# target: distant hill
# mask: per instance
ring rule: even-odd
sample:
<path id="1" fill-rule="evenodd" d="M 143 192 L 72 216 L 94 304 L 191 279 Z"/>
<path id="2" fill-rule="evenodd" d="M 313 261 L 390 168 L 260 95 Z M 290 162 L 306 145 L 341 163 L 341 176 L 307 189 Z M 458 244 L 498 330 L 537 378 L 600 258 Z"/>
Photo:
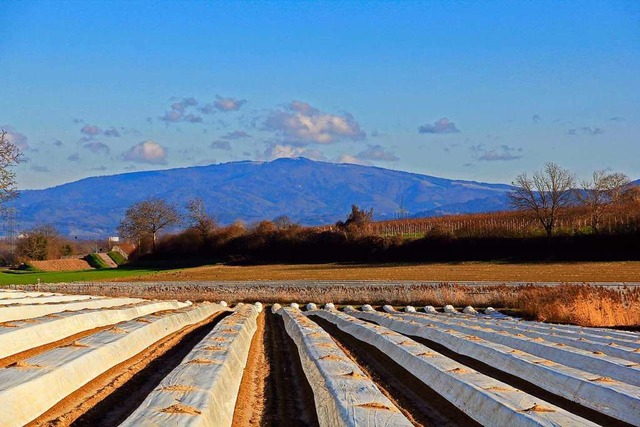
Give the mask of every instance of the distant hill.
<path id="1" fill-rule="evenodd" d="M 36 224 L 50 223 L 67 236 L 98 237 L 114 235 L 126 209 L 133 203 L 153 196 L 165 199 L 183 209 L 187 201 L 195 197 L 202 197 L 210 213 L 223 223 L 230 223 L 237 219 L 252 222 L 284 214 L 305 225 L 328 224 L 347 217 L 352 203 L 364 208 L 373 207 L 375 219 L 391 219 L 402 204 L 409 214 L 431 215 L 505 210 L 508 185 L 446 179 L 375 167 L 312 161 L 305 158 L 290 159 L 283 158 L 268 162 L 254 162 L 248 161 L 156 171 L 140 172 L 89 178 L 43 190 L 26 190 L 11 204 L 17 208 L 17 222 L 20 230 L 27 229 Z"/>

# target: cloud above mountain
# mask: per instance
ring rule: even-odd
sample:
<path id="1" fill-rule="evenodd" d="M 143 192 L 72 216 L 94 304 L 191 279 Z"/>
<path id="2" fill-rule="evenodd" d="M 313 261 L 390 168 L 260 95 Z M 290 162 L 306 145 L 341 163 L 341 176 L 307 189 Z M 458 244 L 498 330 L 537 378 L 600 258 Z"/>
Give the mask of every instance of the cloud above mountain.
<path id="1" fill-rule="evenodd" d="M 288 106 L 273 111 L 268 115 L 264 124 L 264 129 L 273 132 L 276 136 L 289 144 L 304 145 L 313 143 L 322 144 L 330 144 L 335 142 L 347 140 L 356 141 L 364 139 L 366 135 L 354 117 L 350 113 L 334 114 L 323 112 L 307 103 L 299 101 L 292 101 Z"/>
<path id="2" fill-rule="evenodd" d="M 123 154 L 123 160 L 132 162 L 151 164 L 166 164 L 168 151 L 167 148 L 152 140 L 149 140 L 136 144 Z"/>

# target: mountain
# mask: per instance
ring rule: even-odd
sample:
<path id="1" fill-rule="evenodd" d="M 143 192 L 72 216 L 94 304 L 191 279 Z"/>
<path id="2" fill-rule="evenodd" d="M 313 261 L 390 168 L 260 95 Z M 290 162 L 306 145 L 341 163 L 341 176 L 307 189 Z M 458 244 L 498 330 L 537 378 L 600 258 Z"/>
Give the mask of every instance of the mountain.
<path id="1" fill-rule="evenodd" d="M 401 205 L 411 214 L 419 213 L 424 216 L 440 214 L 477 212 L 505 209 L 508 185 L 446 179 L 375 167 L 312 161 L 305 158 L 283 158 L 268 162 L 235 162 L 205 166 L 94 177 L 42 190 L 25 190 L 12 204 L 17 210 L 16 222 L 20 231 L 37 224 L 50 223 L 65 235 L 83 237 L 103 237 L 114 233 L 127 208 L 135 202 L 152 197 L 159 197 L 183 209 L 187 201 L 195 197 L 202 198 L 210 212 L 222 223 L 230 223 L 239 219 L 249 222 L 272 218 L 284 214 L 305 225 L 328 224 L 347 217 L 352 203 L 364 208 L 373 207 L 375 219 L 391 219 Z"/>

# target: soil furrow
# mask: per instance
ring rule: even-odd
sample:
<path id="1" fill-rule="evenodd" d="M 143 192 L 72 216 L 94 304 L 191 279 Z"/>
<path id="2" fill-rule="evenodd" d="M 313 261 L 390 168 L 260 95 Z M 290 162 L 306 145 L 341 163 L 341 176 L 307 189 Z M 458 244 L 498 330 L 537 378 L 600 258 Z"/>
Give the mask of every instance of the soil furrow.
<path id="1" fill-rule="evenodd" d="M 254 336 L 252 340 L 246 366 L 243 375 L 234 411 L 232 426 L 259 426 L 263 424 L 265 416 L 265 401 L 267 389 L 266 380 L 269 374 L 269 362 L 266 356 L 267 337 L 265 334 L 265 318 L 266 314 L 264 310 L 257 318 L 257 328 Z"/>
<path id="2" fill-rule="evenodd" d="M 265 412 L 261 426 L 319 426 L 312 391 L 303 370 L 296 345 L 286 332 L 282 318 L 278 315 L 272 314 L 269 309 L 265 309 L 266 318 L 265 327 L 266 356 L 269 364 L 269 373 L 267 380 Z"/>

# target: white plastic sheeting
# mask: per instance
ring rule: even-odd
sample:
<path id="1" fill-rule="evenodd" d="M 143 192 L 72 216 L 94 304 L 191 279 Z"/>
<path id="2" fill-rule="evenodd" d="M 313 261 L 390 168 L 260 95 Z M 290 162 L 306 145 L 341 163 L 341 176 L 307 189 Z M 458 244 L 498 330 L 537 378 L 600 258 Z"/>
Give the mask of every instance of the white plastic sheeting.
<path id="1" fill-rule="evenodd" d="M 310 310 L 315 310 L 317 309 L 317 305 L 314 303 L 308 303 L 306 306 L 306 310 L 312 311 Z"/>
<path id="2" fill-rule="evenodd" d="M 629 340 L 624 341 L 620 340 L 612 341 L 589 334 L 588 329 L 583 334 L 557 334 L 555 329 L 552 327 L 546 329 L 529 327 L 526 322 L 521 322 L 516 324 L 501 322 L 494 322 L 481 319 L 470 319 L 458 320 L 450 319 L 447 321 L 466 326 L 476 326 L 484 328 L 484 330 L 493 330 L 499 332 L 505 332 L 513 334 L 520 334 L 533 339 L 539 339 L 580 349 L 590 351 L 599 351 L 614 357 L 623 359 L 640 364 L 640 344 Z"/>
<path id="3" fill-rule="evenodd" d="M 484 425 L 519 426 L 562 426 L 575 425 L 586 426 L 595 424 L 562 409 L 458 363 L 404 336 L 389 329 L 366 322 L 346 314 L 318 311 L 307 314 L 319 316 L 333 323 L 345 332 L 376 347 L 476 421 Z M 351 313 L 355 315 L 369 316 L 373 313 Z M 545 409 L 541 411 L 530 410 L 535 407 Z"/>
<path id="4" fill-rule="evenodd" d="M 37 304 L 45 304 L 65 302 L 74 301 L 78 301 L 98 299 L 105 298 L 100 296 L 82 295 L 54 295 L 48 296 L 27 297 L 11 299 L 0 299 L 0 306 L 5 305 L 20 304 L 18 305 Z"/>
<path id="5" fill-rule="evenodd" d="M 59 340 L 87 330 L 129 320 L 163 310 L 172 310 L 186 307 L 192 304 L 175 301 L 149 301 L 130 306 L 108 309 L 84 310 L 80 311 L 59 313 L 56 317 L 41 317 L 24 321 L 15 321 L 9 324 L 0 324 L 0 359 L 23 351 Z"/>
<path id="6" fill-rule="evenodd" d="M 465 355 L 537 385 L 550 392 L 611 416 L 633 424 L 638 424 L 640 411 L 640 388 L 617 382 L 603 379 L 596 375 L 558 364 L 552 363 L 545 359 L 522 352 L 513 350 L 509 347 L 483 340 L 473 336 L 418 322 L 404 320 L 394 315 L 379 313 L 361 313 L 355 312 L 350 314 L 358 318 L 375 322 L 385 327 L 405 335 L 422 337 L 440 344 L 461 355 Z"/>
<path id="7" fill-rule="evenodd" d="M 423 309 L 425 312 L 426 313 L 433 314 L 437 314 L 437 311 L 433 306 L 429 305 L 428 305 L 423 308 Z"/>
<path id="8" fill-rule="evenodd" d="M 278 312 L 282 307 L 280 304 L 276 303 L 271 306 L 271 312 L 274 314 Z"/>
<path id="9" fill-rule="evenodd" d="M 368 304 L 363 304 L 361 308 L 362 311 L 374 311 L 373 307 L 372 306 Z"/>
<path id="10" fill-rule="evenodd" d="M 635 386 L 640 386 L 640 368 L 634 363 L 607 355 L 601 352 L 583 350 L 566 346 L 560 346 L 540 338 L 529 338 L 521 334 L 504 332 L 500 333 L 478 326 L 471 327 L 444 316 L 429 316 L 421 314 L 415 314 L 397 313 L 396 315 L 407 320 L 411 320 L 426 324 L 430 324 L 468 334 L 497 343 L 544 358 L 560 364 L 607 377 Z"/>
<path id="11" fill-rule="evenodd" d="M 37 297 L 60 295 L 60 294 L 51 293 L 47 292 L 30 292 L 20 291 L 4 290 L 0 290 L 0 299 L 14 299 L 18 298 Z"/>
<path id="12" fill-rule="evenodd" d="M 304 372 L 313 391 L 316 410 L 320 426 L 334 427 L 343 426 L 411 426 L 409 420 L 404 417 L 390 400 L 384 396 L 373 382 L 337 346 L 330 336 L 321 328 L 298 311 L 286 308 L 279 311 L 283 318 L 286 330 L 297 346 Z M 337 312 L 320 310 L 316 312 L 333 313 Z"/>
<path id="13" fill-rule="evenodd" d="M 383 305 L 382 309 L 386 312 L 389 313 L 396 312 L 395 308 L 393 306 L 389 305 Z"/>
<path id="14" fill-rule="evenodd" d="M 488 321 L 488 319 L 481 320 L 483 325 L 497 325 L 511 327 L 533 332 L 547 333 L 579 340 L 589 340 L 589 341 L 631 347 L 636 348 L 640 348 L 640 333 L 636 332 L 626 332 L 622 334 L 618 331 L 610 330 L 602 330 L 595 328 L 568 327 L 568 325 L 560 325 L 520 320 L 513 322 L 510 317 L 509 321 Z"/>
<path id="15" fill-rule="evenodd" d="M 262 308 L 259 304 L 250 305 L 246 304 L 236 308 L 235 312 L 221 321 L 184 359 L 147 397 L 140 407 L 127 418 L 120 426 L 207 426 L 224 427 L 231 426 L 236 402 L 252 339 L 257 328 L 256 319 Z M 171 411 L 176 405 L 189 409 L 188 414 Z"/>
<path id="16" fill-rule="evenodd" d="M 191 307 L 160 315 L 149 315 L 137 320 L 122 323 L 112 328 L 102 331 L 79 340 L 70 346 L 60 347 L 25 360 L 19 365 L 0 370 L 0 424 L 4 427 L 21 426 L 33 420 L 57 403 L 64 396 L 68 395 L 104 372 L 139 353 L 157 341 L 187 326 L 204 320 L 222 309 L 218 304 L 204 303 L 195 307 Z"/>
<path id="17" fill-rule="evenodd" d="M 51 304 L 26 305 L 20 306 L 0 306 L 0 322 L 7 322 L 17 320 L 29 319 L 49 315 L 66 311 L 77 311 L 87 309 L 106 308 L 138 303 L 145 301 L 139 298 L 103 298 L 99 299 L 74 302 Z"/>
<path id="18" fill-rule="evenodd" d="M 299 304 L 294 302 L 295 303 L 291 303 L 290 306 L 291 308 L 295 309 L 299 309 Z"/>
<path id="19" fill-rule="evenodd" d="M 476 315 L 479 313 L 471 306 L 467 306 L 463 309 L 463 313 L 471 315 Z"/>
<path id="20" fill-rule="evenodd" d="M 455 314 L 459 312 L 451 305 L 445 305 L 444 308 L 444 312 L 448 314 Z"/>
<path id="21" fill-rule="evenodd" d="M 326 303 L 323 308 L 326 310 L 336 310 L 336 308 L 334 304 L 332 303 Z"/>
<path id="22" fill-rule="evenodd" d="M 409 305 L 404 308 L 404 310 L 405 312 L 410 313 L 416 313 L 416 311 L 415 307 Z"/>

